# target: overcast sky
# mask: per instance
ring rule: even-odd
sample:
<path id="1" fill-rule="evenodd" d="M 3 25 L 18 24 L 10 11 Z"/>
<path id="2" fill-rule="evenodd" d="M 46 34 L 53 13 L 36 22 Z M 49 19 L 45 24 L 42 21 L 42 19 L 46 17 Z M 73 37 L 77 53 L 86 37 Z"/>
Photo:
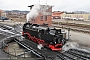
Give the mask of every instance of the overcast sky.
<path id="1" fill-rule="evenodd" d="M 53 5 L 54 7 L 53 6 L 53 11 L 85 11 L 90 12 L 90 0 L 45 0 L 40 0 L 40 4 L 44 4 L 45 6 L 46 2 L 47 1 L 48 6 L 49 5 Z M 5 10 L 27 10 L 28 12 L 29 8 L 27 6 L 34 4 L 39 4 L 39 0 L 0 0 L 0 9 Z"/>

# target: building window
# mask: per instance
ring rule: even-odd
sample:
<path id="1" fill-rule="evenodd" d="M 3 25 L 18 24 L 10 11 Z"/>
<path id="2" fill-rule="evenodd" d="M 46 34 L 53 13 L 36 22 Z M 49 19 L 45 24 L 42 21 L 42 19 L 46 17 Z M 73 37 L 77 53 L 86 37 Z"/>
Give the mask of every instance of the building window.
<path id="1" fill-rule="evenodd" d="M 43 16 L 40 16 L 40 20 L 43 20 Z"/>
<path id="2" fill-rule="evenodd" d="M 43 20 L 47 21 L 47 16 L 45 14 L 43 17 Z"/>
<path id="3" fill-rule="evenodd" d="M 90 20 L 90 16 L 88 16 L 88 20 Z"/>
<path id="4" fill-rule="evenodd" d="M 48 21 L 47 20 L 47 16 L 44 16 L 44 20 Z"/>
<path id="5" fill-rule="evenodd" d="M 71 17 L 71 16 L 72 15 L 68 16 Z"/>

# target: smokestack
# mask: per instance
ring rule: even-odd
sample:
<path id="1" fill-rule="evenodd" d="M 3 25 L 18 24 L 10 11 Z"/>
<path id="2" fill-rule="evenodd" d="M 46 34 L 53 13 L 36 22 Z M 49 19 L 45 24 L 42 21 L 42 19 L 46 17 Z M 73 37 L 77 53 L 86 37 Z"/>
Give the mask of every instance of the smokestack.
<path id="1" fill-rule="evenodd" d="M 40 5 L 39 4 L 37 4 L 35 5 L 27 6 L 32 8 L 31 9 L 29 13 L 27 14 L 26 19 L 27 17 L 27 22 L 31 21 L 32 20 L 30 19 L 35 20 L 35 18 L 39 15 L 40 9 Z"/>

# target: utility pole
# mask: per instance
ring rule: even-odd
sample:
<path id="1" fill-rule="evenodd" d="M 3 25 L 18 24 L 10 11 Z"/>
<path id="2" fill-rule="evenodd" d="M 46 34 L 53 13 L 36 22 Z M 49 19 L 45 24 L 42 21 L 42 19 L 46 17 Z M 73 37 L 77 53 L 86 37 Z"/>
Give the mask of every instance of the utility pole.
<path id="1" fill-rule="evenodd" d="M 68 28 L 68 40 L 70 40 L 70 28 Z"/>

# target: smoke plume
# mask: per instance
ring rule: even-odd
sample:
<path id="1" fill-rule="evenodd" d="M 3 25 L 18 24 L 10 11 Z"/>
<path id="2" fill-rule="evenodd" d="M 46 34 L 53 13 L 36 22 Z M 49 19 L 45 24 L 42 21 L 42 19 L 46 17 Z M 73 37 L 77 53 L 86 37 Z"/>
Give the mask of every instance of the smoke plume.
<path id="1" fill-rule="evenodd" d="M 40 5 L 36 4 L 36 6 L 35 4 L 27 15 L 26 18 L 27 18 L 27 22 L 31 20 L 31 19 L 35 19 L 39 14 L 40 9 Z"/>

